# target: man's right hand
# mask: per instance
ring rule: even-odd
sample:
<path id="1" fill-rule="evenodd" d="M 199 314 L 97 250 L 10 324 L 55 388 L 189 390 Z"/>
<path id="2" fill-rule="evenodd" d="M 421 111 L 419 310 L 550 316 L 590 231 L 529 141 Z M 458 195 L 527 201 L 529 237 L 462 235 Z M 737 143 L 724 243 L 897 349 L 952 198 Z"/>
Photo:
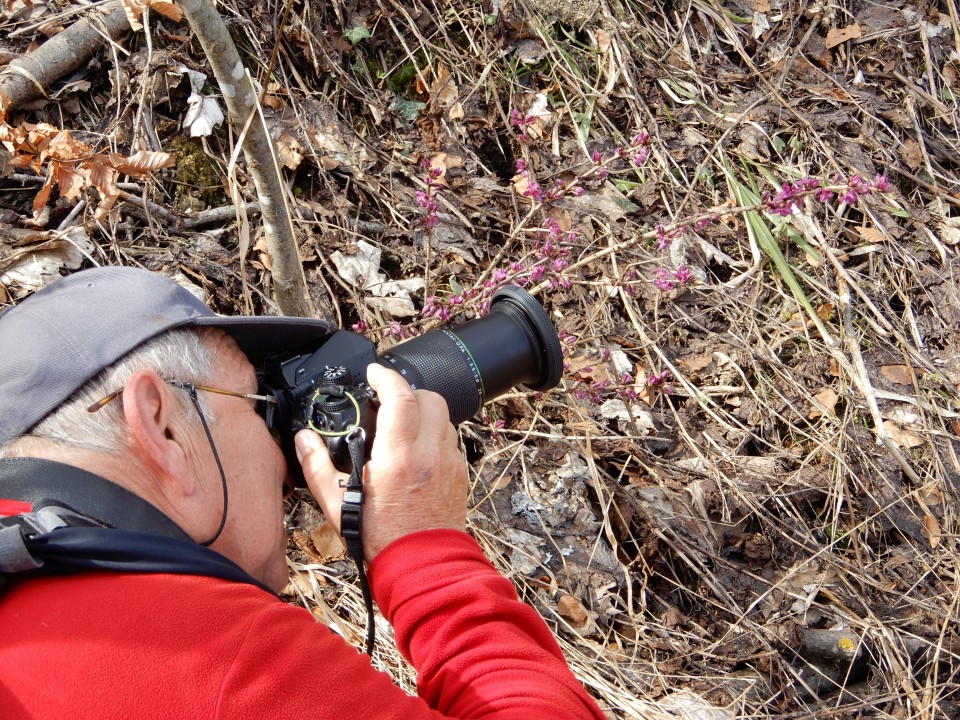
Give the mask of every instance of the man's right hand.
<path id="1" fill-rule="evenodd" d="M 413 391 L 400 374 L 376 364 L 367 367 L 367 381 L 377 393 L 380 403 L 371 455 L 364 472 L 364 497 L 362 535 L 365 560 L 369 563 L 387 545 L 407 534 L 430 529 L 465 530 L 468 480 L 465 459 L 457 446 L 457 433 L 450 421 L 446 402 L 439 394 L 423 390 Z M 323 439 L 311 430 L 301 430 L 296 437 L 296 448 L 309 489 L 317 499 L 326 517 L 338 530 L 343 491 L 339 481 L 347 476 L 335 469 Z"/>

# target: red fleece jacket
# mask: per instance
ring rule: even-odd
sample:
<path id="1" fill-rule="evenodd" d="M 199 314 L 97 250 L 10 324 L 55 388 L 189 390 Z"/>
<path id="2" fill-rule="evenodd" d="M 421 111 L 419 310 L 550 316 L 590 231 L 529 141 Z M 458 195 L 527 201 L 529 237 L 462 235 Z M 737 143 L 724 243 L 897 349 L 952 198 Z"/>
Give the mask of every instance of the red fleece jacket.
<path id="1" fill-rule="evenodd" d="M 497 573 L 468 534 L 451 531 L 428 531 L 405 537 L 382 550 L 369 569 L 372 588 L 382 612 L 394 626 L 398 647 L 417 669 L 419 698 L 408 696 L 351 647 L 301 609 L 286 604 L 253 585 L 188 575 L 87 573 L 27 580 L 0 594 L 0 719 L 77 720 L 187 718 L 357 720 L 453 717 L 513 720 L 604 718 L 567 667 L 548 628 L 532 609 L 518 601 L 511 584 Z"/>

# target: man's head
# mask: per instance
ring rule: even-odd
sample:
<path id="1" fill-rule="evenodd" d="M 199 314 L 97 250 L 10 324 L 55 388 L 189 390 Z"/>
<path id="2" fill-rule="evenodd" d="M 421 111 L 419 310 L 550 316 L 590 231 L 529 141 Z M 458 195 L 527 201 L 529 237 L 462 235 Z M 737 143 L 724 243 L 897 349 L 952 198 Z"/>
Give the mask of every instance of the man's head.
<path id="1" fill-rule="evenodd" d="M 252 574 L 276 587 L 284 579 L 281 492 L 286 467 L 251 399 L 200 391 L 198 409 L 186 391 L 170 382 L 177 381 L 243 394 L 257 392 L 254 365 L 270 352 L 312 344 L 332 329 L 323 322 L 298 318 L 228 318 L 215 315 L 186 289 L 155 273 L 127 268 L 101 268 L 74 274 L 47 287 L 0 316 L 0 453 L 46 457 L 83 467 L 127 487 L 159 507 L 197 541 L 208 538 L 215 532 L 223 505 L 219 470 L 197 410 L 205 414 L 231 493 L 225 528 L 213 547 L 239 563 Z M 122 389 L 122 393 L 96 413 L 86 412 L 90 404 Z"/>

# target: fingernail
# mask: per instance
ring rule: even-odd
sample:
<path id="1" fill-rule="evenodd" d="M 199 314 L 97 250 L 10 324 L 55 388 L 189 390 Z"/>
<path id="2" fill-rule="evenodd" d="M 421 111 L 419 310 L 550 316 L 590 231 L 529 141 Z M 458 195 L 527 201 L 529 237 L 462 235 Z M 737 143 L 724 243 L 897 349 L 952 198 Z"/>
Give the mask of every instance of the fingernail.
<path id="1" fill-rule="evenodd" d="M 300 431 L 295 437 L 295 448 L 297 459 L 302 463 L 303 459 L 312 452 L 311 439 L 308 433 L 304 431 Z"/>

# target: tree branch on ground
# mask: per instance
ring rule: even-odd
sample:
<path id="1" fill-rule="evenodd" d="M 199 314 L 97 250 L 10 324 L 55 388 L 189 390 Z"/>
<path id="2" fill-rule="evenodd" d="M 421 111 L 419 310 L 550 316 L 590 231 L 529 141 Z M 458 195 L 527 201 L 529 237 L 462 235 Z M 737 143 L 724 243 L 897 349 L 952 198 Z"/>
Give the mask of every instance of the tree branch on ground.
<path id="1" fill-rule="evenodd" d="M 44 95 L 54 82 L 87 62 L 106 41 L 105 35 L 114 41 L 131 31 L 121 4 L 117 2 L 106 5 L 98 12 L 93 12 L 56 35 L 32 52 L 9 63 L 0 73 L 0 109 L 14 109 L 39 96 Z"/>

